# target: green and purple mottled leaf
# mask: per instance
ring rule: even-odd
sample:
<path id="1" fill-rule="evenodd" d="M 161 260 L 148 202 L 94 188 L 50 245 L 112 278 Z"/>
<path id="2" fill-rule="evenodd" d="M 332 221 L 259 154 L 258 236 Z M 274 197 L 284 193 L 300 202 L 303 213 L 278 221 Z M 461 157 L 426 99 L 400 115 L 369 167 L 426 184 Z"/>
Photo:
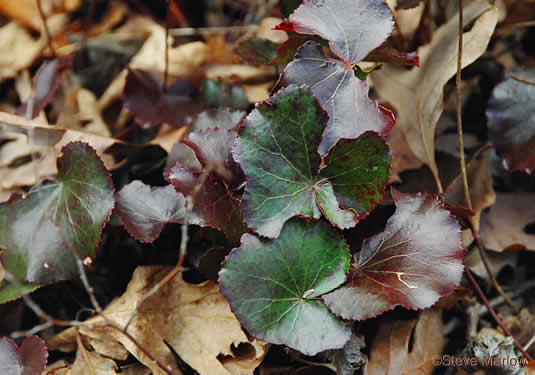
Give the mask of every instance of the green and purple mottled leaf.
<path id="1" fill-rule="evenodd" d="M 287 21 L 278 27 L 280 29 L 298 32 L 296 33 L 317 35 L 329 41 L 330 47 L 334 54 L 344 61 L 348 65 L 352 65 L 360 61 L 376 48 L 384 42 L 391 32 L 394 24 L 391 11 L 384 0 L 304 0 L 302 4 L 292 13 Z"/>
<path id="2" fill-rule="evenodd" d="M 19 348 L 14 341 L 7 337 L 0 338 L 0 374 L 5 375 L 38 375 L 42 374 L 47 364 L 48 354 L 47 348 L 44 341 L 37 336 L 30 336 L 25 338 Z"/>
<path id="3" fill-rule="evenodd" d="M 243 169 L 247 182 L 241 205 L 244 218 L 249 227 L 261 235 L 271 238 L 277 237 L 286 221 L 295 216 L 319 218 L 322 212 L 331 223 L 341 228 L 352 227 L 372 210 L 380 199 L 389 177 L 390 153 L 382 138 L 370 131 L 353 140 L 341 140 L 323 160 L 317 151 L 327 119 L 327 115 L 309 89 L 292 86 L 281 90 L 269 100 L 258 105 L 245 120 L 233 149 L 234 158 Z"/>
<path id="4" fill-rule="evenodd" d="M 511 171 L 525 171 L 529 173 L 535 168 L 535 86 L 518 81 L 509 76 L 505 81 L 495 87 L 487 109 L 489 137 L 496 147 L 497 152 L 502 159 L 505 168 Z M 535 81 L 535 68 L 515 74 L 518 76 L 529 81 Z"/>
<path id="5" fill-rule="evenodd" d="M 366 81 L 362 81 L 355 76 L 352 68 L 340 60 L 329 58 L 323 52 L 320 45 L 315 42 L 306 42 L 298 51 L 293 62 L 288 64 L 283 74 L 283 84 L 308 85 L 329 115 L 329 120 L 319 150 L 322 155 L 326 154 L 332 146 L 342 138 L 355 138 L 369 130 L 375 131 L 382 136 L 387 136 L 394 123 L 392 113 L 368 98 L 368 86 Z"/>
<path id="6" fill-rule="evenodd" d="M 293 59 L 299 47 L 306 42 L 309 38 L 299 36 L 291 37 L 286 41 L 280 44 L 275 43 L 271 41 L 253 37 L 240 42 L 234 50 L 235 55 L 236 54 L 247 63 L 257 65 L 270 65 L 274 64 L 279 65 L 286 65 Z"/>
<path id="7" fill-rule="evenodd" d="M 449 294 L 458 286 L 462 277 L 464 251 L 461 241 L 460 226 L 448 210 L 444 208 L 435 196 L 424 194 L 408 195 L 392 189 L 392 193 L 397 209 L 386 225 L 385 231 L 367 239 L 359 253 L 355 254 L 350 273 L 350 278 L 346 285 L 322 297 L 330 310 L 344 319 L 361 320 L 373 317 L 399 305 L 411 309 L 423 309 L 431 306 L 442 296 Z"/>
<path id="8" fill-rule="evenodd" d="M 114 190 L 112 181 L 109 173 L 96 153 L 87 143 L 73 142 L 63 148 L 63 156 L 58 159 L 58 178 L 54 181 L 46 182 L 34 187 L 27 197 L 15 196 L 7 202 L 1 204 L 0 210 L 6 213 L 5 219 L 6 225 L 0 228 L 0 242 L 7 250 L 0 255 L 6 269 L 14 275 L 17 279 L 39 284 L 69 279 L 78 274 L 74 256 L 93 258 L 104 226 L 108 220 L 114 205 Z"/>
<path id="9" fill-rule="evenodd" d="M 148 243 L 152 242 L 157 239 L 166 223 L 182 223 L 184 218 L 185 211 L 184 198 L 182 194 L 176 192 L 173 186 L 169 185 L 161 187 L 151 187 L 136 179 L 122 188 L 116 195 L 116 213 L 130 235 L 141 242 Z"/>
<path id="10" fill-rule="evenodd" d="M 351 328 L 330 313 L 318 297 L 344 283 L 349 265 L 350 255 L 342 236 L 325 223 L 295 219 L 286 224 L 278 239 L 267 240 L 248 234 L 243 235 L 240 247 L 232 250 L 225 262 L 219 276 L 220 289 L 229 301 L 231 308 L 247 331 L 255 337 L 273 343 L 286 345 L 308 355 L 314 355 L 323 350 L 342 348 L 351 335 Z"/>

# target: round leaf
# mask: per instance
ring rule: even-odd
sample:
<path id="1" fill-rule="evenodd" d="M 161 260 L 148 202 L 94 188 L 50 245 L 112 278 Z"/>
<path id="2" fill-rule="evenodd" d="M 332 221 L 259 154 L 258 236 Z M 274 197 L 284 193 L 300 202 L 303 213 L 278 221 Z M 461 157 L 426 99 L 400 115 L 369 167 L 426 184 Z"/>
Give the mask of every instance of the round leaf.
<path id="1" fill-rule="evenodd" d="M 272 240 L 265 240 L 249 234 L 242 235 L 241 247 L 232 250 L 219 274 L 219 280 L 221 291 L 229 301 L 232 309 L 246 330 L 255 337 L 277 344 L 284 344 L 308 355 L 313 355 L 323 350 L 343 347 L 351 333 L 350 327 L 340 321 L 329 312 L 318 297 L 341 285 L 345 280 L 350 258 L 348 248 L 341 235 L 329 227 L 326 223 L 292 220 L 285 225 L 278 239 Z"/>
<path id="2" fill-rule="evenodd" d="M 39 284 L 68 279 L 78 275 L 74 255 L 82 257 L 94 257 L 96 248 L 100 240 L 100 234 L 111 213 L 114 205 L 114 190 L 111 178 L 102 161 L 88 144 L 74 141 L 63 148 L 63 156 L 58 159 L 58 176 L 56 180 L 36 186 L 27 197 L 17 196 L 0 205 L 0 212 L 6 212 L 5 225 L 0 228 L 0 243 L 8 249 L 0 255 L 5 268 L 19 279 Z"/>

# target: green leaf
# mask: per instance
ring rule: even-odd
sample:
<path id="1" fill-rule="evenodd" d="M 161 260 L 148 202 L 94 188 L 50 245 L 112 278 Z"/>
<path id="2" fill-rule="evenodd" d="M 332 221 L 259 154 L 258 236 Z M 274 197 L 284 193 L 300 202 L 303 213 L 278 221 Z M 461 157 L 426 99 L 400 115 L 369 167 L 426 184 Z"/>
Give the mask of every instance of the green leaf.
<path id="1" fill-rule="evenodd" d="M 14 275 L 17 279 L 40 284 L 69 279 L 77 275 L 74 253 L 82 258 L 95 256 L 95 250 L 100 240 L 101 231 L 109 218 L 114 204 L 114 190 L 112 181 L 109 173 L 96 153 L 87 143 L 73 142 L 63 148 L 63 156 L 58 159 L 58 176 L 55 181 L 43 183 L 33 188 L 28 197 L 16 196 L 0 205 L 0 212 L 5 212 L 5 225 L 0 228 L 0 244 L 8 250 L 0 255 L 6 269 Z"/>
<path id="2" fill-rule="evenodd" d="M 306 222 L 300 219 L 288 221 L 277 240 L 265 240 L 249 234 L 242 235 L 241 247 L 232 250 L 219 274 L 220 289 L 228 300 L 232 309 L 246 330 L 255 337 L 276 344 L 284 344 L 307 355 L 314 355 L 322 350 L 342 348 L 351 335 L 350 327 L 337 319 L 326 308 L 318 297 L 334 289 L 344 282 L 349 266 L 350 255 L 348 248 L 340 234 L 323 222 Z"/>
<path id="3" fill-rule="evenodd" d="M 337 143 L 323 160 L 317 152 L 327 120 L 327 115 L 309 89 L 291 86 L 281 90 L 269 100 L 258 105 L 244 121 L 233 150 L 234 159 L 240 164 L 246 176 L 247 182 L 241 205 L 243 216 L 249 227 L 261 235 L 271 238 L 277 237 L 285 221 L 297 215 L 308 217 L 319 218 L 322 212 L 331 223 L 342 229 L 354 226 L 359 220 L 368 215 L 380 199 L 389 176 L 390 153 L 383 139 L 373 132 L 366 132 L 356 139 L 350 140 L 344 139 Z"/>

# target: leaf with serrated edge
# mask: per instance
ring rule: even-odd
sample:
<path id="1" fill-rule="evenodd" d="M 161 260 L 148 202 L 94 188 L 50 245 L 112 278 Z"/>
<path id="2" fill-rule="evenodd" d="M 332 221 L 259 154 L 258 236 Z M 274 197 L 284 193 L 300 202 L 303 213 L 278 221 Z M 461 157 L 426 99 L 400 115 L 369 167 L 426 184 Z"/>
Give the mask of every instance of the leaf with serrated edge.
<path id="1" fill-rule="evenodd" d="M 391 32 L 394 24 L 391 11 L 384 0 L 304 0 L 302 5 L 297 8 L 290 16 L 288 21 L 297 33 L 318 35 L 329 41 L 330 48 L 337 56 L 349 64 L 354 64 L 366 57 L 370 52 L 384 42 Z"/>
<path id="2" fill-rule="evenodd" d="M 307 355 L 314 355 L 323 350 L 343 347 L 351 333 L 350 327 L 331 314 L 317 297 L 334 289 L 345 281 L 350 259 L 348 248 L 341 235 L 322 222 L 306 222 L 301 219 L 294 219 L 285 225 L 278 239 L 272 240 L 264 240 L 249 234 L 242 236 L 241 246 L 235 249 L 229 254 L 219 275 L 220 288 L 243 326 L 250 334 L 260 339 L 277 344 L 284 344 Z"/>
<path id="3" fill-rule="evenodd" d="M 62 148 L 63 156 L 57 160 L 59 174 L 57 180 L 36 186 L 26 198 L 18 196 L 1 205 L 8 205 L 6 221 L 7 225 L 0 228 L 2 241 L 8 250 L 1 254 L 2 261 L 6 269 L 15 275 L 18 279 L 40 284 L 69 279 L 78 274 L 73 254 L 83 257 L 94 257 L 96 248 L 100 240 L 101 231 L 108 220 L 114 205 L 114 190 L 111 176 L 96 153 L 87 143 L 73 142 Z"/>
<path id="4" fill-rule="evenodd" d="M 323 156 L 340 138 L 355 138 L 366 131 L 373 130 L 386 137 L 393 125 L 394 121 L 392 113 L 368 98 L 368 86 L 366 81 L 362 81 L 355 77 L 352 69 L 339 60 L 326 57 L 318 43 L 310 41 L 304 44 L 298 51 L 294 60 L 286 67 L 283 77 L 283 83 L 300 85 L 305 84 L 311 88 L 312 92 L 318 99 L 323 107 L 329 113 L 329 119 L 319 151 Z"/>
<path id="5" fill-rule="evenodd" d="M 182 194 L 176 192 L 173 186 L 169 185 L 161 187 L 151 187 L 136 179 L 122 188 L 116 195 L 116 212 L 122 222 L 130 235 L 141 242 L 152 242 L 157 239 L 166 223 L 182 223 L 185 214 L 184 197 Z"/>
<path id="6" fill-rule="evenodd" d="M 498 153 L 503 160 L 504 167 L 511 171 L 521 170 L 530 173 L 535 166 L 535 86 L 518 81 L 510 75 L 506 80 L 495 87 L 486 112 L 488 120 L 489 137 L 496 147 Z M 535 68 L 513 74 L 528 81 L 535 81 Z"/>
<path id="7" fill-rule="evenodd" d="M 355 254 L 349 280 L 346 285 L 331 293 L 322 297 L 332 312 L 345 319 L 362 320 L 373 317 L 399 305 L 412 309 L 421 309 L 429 307 L 437 301 L 439 297 L 449 294 L 458 286 L 462 276 L 464 251 L 461 241 L 460 226 L 447 210 L 443 208 L 437 198 L 428 194 L 408 195 L 392 189 L 392 196 L 397 207 L 395 213 L 388 221 L 384 232 L 369 238 L 364 242 L 361 251 Z"/>
<path id="8" fill-rule="evenodd" d="M 0 373 L 3 375 L 34 375 L 41 374 L 44 370 L 46 366 L 48 356 L 48 352 L 45 344 L 43 340 L 37 336 L 30 336 L 25 338 L 19 349 L 14 341 L 9 338 L 5 337 L 0 338 Z"/>
<path id="9" fill-rule="evenodd" d="M 343 140 L 337 143 L 323 161 L 323 168 L 320 173 L 322 159 L 316 151 L 320 143 L 327 116 L 308 88 L 289 87 L 281 90 L 269 100 L 258 105 L 245 120 L 233 148 L 234 159 L 240 164 L 247 178 L 247 182 L 241 205 L 244 218 L 249 227 L 261 235 L 272 238 L 277 237 L 285 221 L 296 215 L 319 218 L 322 211 L 331 223 L 341 228 L 352 227 L 372 210 L 379 199 L 387 182 L 390 163 L 390 154 L 384 141 L 375 133 L 369 132 L 354 140 Z"/>

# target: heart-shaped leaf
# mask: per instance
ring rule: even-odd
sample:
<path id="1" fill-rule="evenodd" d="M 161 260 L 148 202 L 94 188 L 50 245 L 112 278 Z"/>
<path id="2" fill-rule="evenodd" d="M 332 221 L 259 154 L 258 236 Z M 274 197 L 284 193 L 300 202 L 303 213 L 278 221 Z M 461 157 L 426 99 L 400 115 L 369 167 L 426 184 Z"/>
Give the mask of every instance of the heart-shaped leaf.
<path id="1" fill-rule="evenodd" d="M 311 34 L 320 36 L 329 41 L 330 48 L 337 56 L 349 65 L 359 62 L 383 42 L 390 34 L 394 24 L 391 11 L 384 0 L 305 0 L 290 16 L 287 22 L 278 28 L 289 30 L 304 34 Z"/>
<path id="2" fill-rule="evenodd" d="M 289 63 L 284 72 L 283 79 L 284 84 L 307 85 L 312 89 L 312 93 L 317 97 L 323 107 L 329 113 L 329 120 L 319 150 L 322 155 L 326 154 L 333 145 L 341 138 L 355 138 L 369 130 L 373 130 L 383 136 L 387 136 L 394 123 L 393 114 L 368 98 L 368 84 L 358 79 L 355 75 L 352 68 L 342 61 L 325 56 L 319 44 L 311 41 L 304 44 L 298 51 L 293 62 Z"/>
<path id="3" fill-rule="evenodd" d="M 80 142 L 66 144 L 62 151 L 64 155 L 58 159 L 58 176 L 56 180 L 36 186 L 27 197 L 17 196 L 2 204 L 0 210 L 6 213 L 4 226 L 0 227 L 0 242 L 7 250 L 0 255 L 5 268 L 19 279 L 39 284 L 68 279 L 78 275 L 74 255 L 82 257 L 94 257 L 96 248 L 100 240 L 101 232 L 110 215 L 114 205 L 114 190 L 111 178 L 102 161 L 88 144 Z"/>
<path id="4" fill-rule="evenodd" d="M 44 370 L 47 364 L 48 352 L 45 344 L 43 340 L 37 336 L 30 336 L 24 339 L 19 349 L 14 341 L 9 338 L 5 337 L 0 338 L 0 373 L 3 375 L 40 375 Z"/>
<path id="5" fill-rule="evenodd" d="M 166 223 L 182 223 L 185 214 L 184 197 L 182 194 L 176 192 L 173 186 L 169 185 L 161 187 L 151 187 L 136 179 L 122 188 L 116 195 L 116 212 L 129 234 L 136 239 L 142 242 L 152 242 L 157 239 Z"/>
<path id="6" fill-rule="evenodd" d="M 220 289 L 228 300 L 232 309 L 246 330 L 252 335 L 260 339 L 277 344 L 284 344 L 308 355 L 314 355 L 323 350 L 341 348 L 351 335 L 350 327 L 340 321 L 329 312 L 318 297 L 334 289 L 345 281 L 350 259 L 348 248 L 341 235 L 322 222 L 306 222 L 297 218 L 286 224 L 277 240 L 265 240 L 249 234 L 243 234 L 240 247 L 232 250 L 219 274 Z"/>
<path id="7" fill-rule="evenodd" d="M 495 145 L 498 153 L 503 159 L 505 168 L 512 170 L 531 171 L 535 166 L 535 86 L 521 82 L 509 76 L 506 80 L 494 88 L 493 95 L 489 103 L 487 110 L 489 137 Z M 535 68 L 515 74 L 528 81 L 535 81 Z"/>
<path id="8" fill-rule="evenodd" d="M 437 301 L 439 297 L 449 294 L 458 286 L 462 276 L 464 251 L 461 241 L 459 224 L 434 196 L 420 193 L 416 195 L 403 194 L 392 188 L 392 195 L 397 207 L 392 217 L 388 220 L 385 231 L 367 239 L 363 244 L 361 251 L 355 255 L 350 274 L 350 279 L 346 285 L 323 297 L 326 304 L 333 312 L 345 319 L 361 320 L 373 317 L 399 305 L 412 309 L 421 309 L 429 307 Z"/>
<path id="9" fill-rule="evenodd" d="M 243 169 L 247 182 L 241 205 L 244 218 L 249 227 L 263 236 L 273 238 L 278 236 L 285 221 L 297 215 L 318 218 L 322 212 L 331 223 L 341 228 L 350 228 L 368 214 L 380 199 L 389 176 L 390 153 L 382 138 L 370 131 L 353 140 L 340 140 L 323 160 L 317 151 L 327 119 L 327 115 L 309 89 L 292 86 L 281 90 L 269 100 L 258 105 L 244 121 L 233 149 L 234 158 Z"/>

